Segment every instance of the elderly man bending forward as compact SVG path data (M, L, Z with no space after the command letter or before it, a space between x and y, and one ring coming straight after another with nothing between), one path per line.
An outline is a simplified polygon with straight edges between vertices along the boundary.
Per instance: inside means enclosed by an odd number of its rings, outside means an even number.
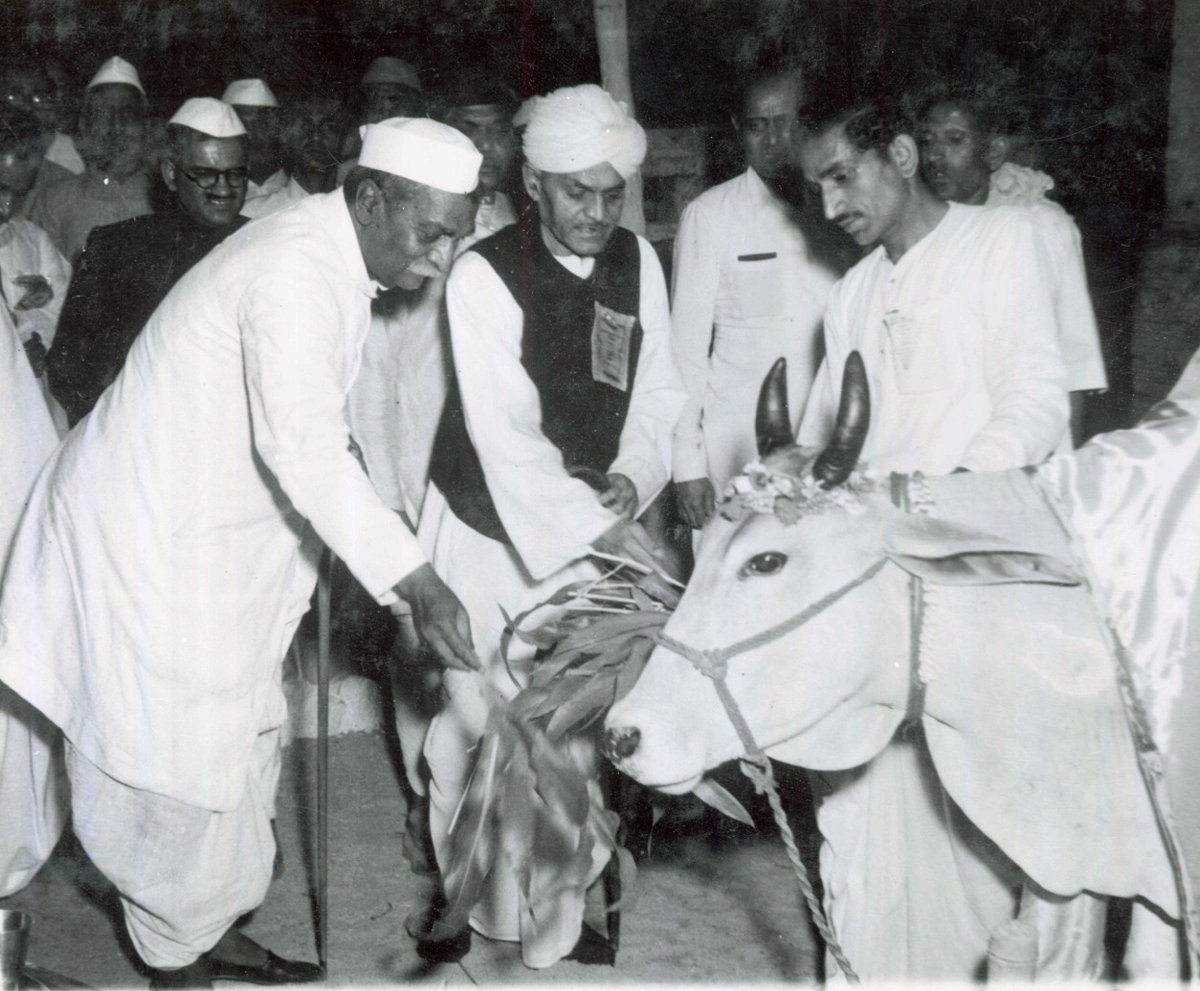
M264 899L275 851L269 821L279 769L279 729L285 718L280 662L314 588L317 539L326 542L381 604L410 604L420 633L445 665L475 664L464 612L425 561L413 535L379 499L348 446L344 407L370 321L370 302L380 286L415 287L447 266L454 240L468 228L480 157L463 134L433 121L394 120L369 129L360 166L340 191L315 197L228 239L182 278L151 317L114 384L51 459L40 477L13 546L0 594L0 679L57 725L65 737L74 829L90 857L117 886L132 942L160 987L205 986L214 978L288 984L320 976L316 966L280 959L229 927Z

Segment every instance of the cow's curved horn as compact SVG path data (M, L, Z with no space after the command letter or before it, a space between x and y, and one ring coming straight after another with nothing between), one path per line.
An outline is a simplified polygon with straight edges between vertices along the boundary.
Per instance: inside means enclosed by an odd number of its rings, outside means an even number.
M854 351L849 354L845 364L837 418L831 439L813 464L813 475L827 489L839 486L847 479L857 462L866 438L870 421L870 396L864 364L859 353Z
M788 406L786 372L786 359L781 357L773 365L765 378L761 387L757 407L755 424L758 452L760 459L775 450L795 443Z

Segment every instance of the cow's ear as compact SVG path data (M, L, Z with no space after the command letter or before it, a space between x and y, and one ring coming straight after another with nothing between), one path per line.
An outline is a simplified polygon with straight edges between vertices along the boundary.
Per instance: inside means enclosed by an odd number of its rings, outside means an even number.
M886 525L884 540L885 555L907 572L932 583L956 585L982 585L1012 583L1036 583L1062 585L1079 585L1083 580L1077 568L1061 559L1017 544L1005 538L944 520L907 514L897 514Z

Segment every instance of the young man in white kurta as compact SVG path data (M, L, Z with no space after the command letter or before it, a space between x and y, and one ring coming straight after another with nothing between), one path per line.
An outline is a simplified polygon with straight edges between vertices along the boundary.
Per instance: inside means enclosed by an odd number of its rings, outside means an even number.
M1099 336L1087 283L1080 231L1065 208L1045 196L1054 188L1054 181L1045 173L1010 162L1011 143L995 107L974 96L951 93L935 95L922 109L918 137L922 161L921 174L933 192L943 200L970 205L1027 207L1035 222L1047 278L1054 299L1057 327L1072 405L1072 432L1076 441L1083 439L1083 393L1108 387Z
M668 481L667 446L684 399L670 353L668 305L664 280L655 252L643 238L636 238L639 296L637 312L642 338L616 458L606 469L613 486L606 497L567 472L561 450L543 434L541 395L522 362L524 310L491 264L475 251L466 252L453 267L447 291L453 354L467 430L509 544L486 536L458 517L435 485L428 492L419 533L434 562L469 611L477 647L492 686L510 698L516 690L498 653L505 609L511 616L537 603L563 584L600 573L588 556L598 546L649 559L646 534L628 520L645 509ZM598 255L613 237L625 180L640 164L646 147L640 127L597 86L584 86L556 92L537 104L525 135L526 183L539 207L541 222L531 219L532 237L541 238L557 264L579 280L590 278ZM477 675L447 676L448 703L430 727L425 752L430 771L430 821L439 861L445 869L449 823L462 794L473 748L482 734L488 713ZM566 898L556 919L540 919L534 932L511 866L502 858L491 875L485 896L471 914L471 926L488 937L521 941L524 962L530 967L547 967L571 951L580 936L584 899ZM586 248L569 247L543 201L547 184L572 185L577 181L588 197ZM519 649L511 659L520 677L532 655ZM605 850L592 864L595 878L608 858Z
M1053 298L1043 269L1032 220L1024 210L969 207L939 202L919 179L916 141L870 107L858 107L820 120L802 155L807 179L821 186L827 216L863 245L881 244L850 271L831 293L825 324L826 355L799 429L800 443L823 447L834 422L843 367L851 350L862 354L868 377L873 411L862 458L877 471L944 473L1001 469L1038 462L1066 441L1067 401ZM863 768L815 775L827 906L840 944L862 979L973 979L986 958L990 933L1013 914L1013 888L1020 876L944 794L922 738L899 737ZM1081 898L1064 911L1039 911L1041 976L1075 975L1099 965L1102 910Z
M684 518L696 528L711 515L714 498L732 476L755 458L754 413L759 387L770 366L780 357L787 357L789 394L798 417L816 372L821 321L829 291L838 276L830 265L814 257L800 222L800 213L768 185L786 166L799 103L799 81L792 75L761 77L749 87L735 123L749 165L744 173L703 193L684 210L674 248L672 299L672 343L689 398L676 429L673 448L673 474Z
M429 120L378 124L379 137L364 144L363 173L346 190L312 198L270 222L255 224L222 244L176 284L139 336L116 382L56 452L37 482L0 586L0 678L55 723L66 737L75 831L94 862L117 884L133 944L150 967L205 983L210 963L280 967L231 938L240 959L203 958L239 916L260 904L270 878L273 851L268 814L278 770L278 730L287 714L281 687L281 661L313 590L319 537L382 604L408 598L429 644L446 663L472 664L462 609L429 568L412 534L376 494L349 449L343 409L369 323L369 304L380 285L418 286L422 278L445 270L452 243L467 224L479 157L464 136ZM290 979L313 975L296 964Z

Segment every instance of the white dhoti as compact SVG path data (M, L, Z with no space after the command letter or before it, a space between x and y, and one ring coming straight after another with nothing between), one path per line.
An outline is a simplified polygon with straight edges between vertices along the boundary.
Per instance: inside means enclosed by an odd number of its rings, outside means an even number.
M265 897L271 878L275 845L270 820L280 772L280 737L278 729L259 734L250 775L241 803L231 812L215 812L127 786L106 774L68 744L66 754L74 830L89 857L118 890L130 938L140 957L152 968L173 969L187 966L213 947L240 916L258 907Z
M430 724L424 751L430 774L430 826L438 862L445 871L449 825L464 792L475 748L483 735L489 711L480 686L482 677L506 698L512 698L520 689L508 673L510 669L523 686L534 648L514 638L509 647L509 668L500 656L500 641L504 628L501 606L512 617L542 601L563 585L599 575L596 565L587 560L573 563L542 582L532 581L511 546L489 539L456 518L435 487L428 490L419 535L435 570L460 599L470 618L475 647L483 665L483 675L446 670L444 681L447 698L443 709ZM488 938L521 942L524 964L535 969L550 966L572 951L580 935L584 908L583 892L565 891L554 919L539 919L535 935L512 867L501 852L485 887L484 895L469 917L472 928ZM600 875L610 856L609 850L595 850L591 881ZM589 763L588 755L576 754L578 763Z
M0 684L0 897L11 896L31 882L56 845L67 818L67 788L63 777L62 738L57 728L35 709L4 686Z
M814 795L819 798L818 823L822 835L821 872L825 887L825 905L839 944L862 980L977 980L985 977L989 937L1016 914L1024 875L963 813L941 785L924 739L903 739L899 735L869 764L848 771L814 774ZM1074 898L1038 897L1034 916L1038 939L1037 975L1039 979L1099 979L1102 970L1105 900L1085 893ZM841 972L830 955L825 966L829 981L842 980Z

